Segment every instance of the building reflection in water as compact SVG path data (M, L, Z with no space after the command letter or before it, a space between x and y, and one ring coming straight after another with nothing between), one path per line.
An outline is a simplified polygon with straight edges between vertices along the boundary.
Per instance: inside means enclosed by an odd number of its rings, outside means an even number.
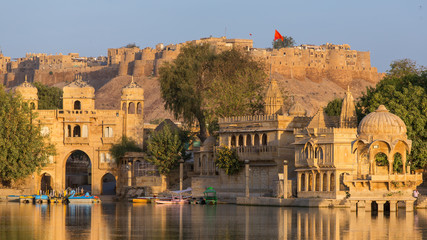
M348 209L326 209L262 207L227 205L210 206L192 205L171 205L103 204L86 205L82 204L74 205L39 205L12 203L0 203L0 239L68 239L72 240L99 239L204 239L340 239L376 239L380 238L401 239L425 239L427 235L427 210L419 210L415 212L407 212L403 209L395 213L386 214L382 213L374 215L365 211L352 212Z

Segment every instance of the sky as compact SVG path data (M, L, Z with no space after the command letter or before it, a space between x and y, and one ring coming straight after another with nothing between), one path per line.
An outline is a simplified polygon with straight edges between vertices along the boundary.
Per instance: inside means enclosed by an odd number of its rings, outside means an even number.
M381 72L387 71L391 62L398 59L409 58L421 65L427 66L427 0L347 0L333 1L303 0L291 1L281 0L247 1L235 0L180 0L165 1L137 0L12 0L0 0L0 47L4 55L14 58L23 57L27 52L48 54L78 52L82 56L107 56L107 48L118 48L130 43L135 43L142 48L153 47L159 43L174 44L211 36L218 37L253 39L254 47L261 48L271 47L275 28L283 35L293 37L297 44L313 44L320 45L328 42L336 44L349 44L352 49L360 51L371 51L371 64Z

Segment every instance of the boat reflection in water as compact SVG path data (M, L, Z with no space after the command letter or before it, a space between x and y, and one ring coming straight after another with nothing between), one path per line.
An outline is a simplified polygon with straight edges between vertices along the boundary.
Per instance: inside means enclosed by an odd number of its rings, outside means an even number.
M115 203L62 205L62 204L39 205L12 203L0 203L0 239L106 239L138 239L142 238L169 239L319 239L376 239L380 238L401 239L427 239L427 210L421 210L407 213L403 210L396 213L372 215L368 212L352 212L348 209L321 209L262 207L227 205L221 204L216 206L200 205L168 205Z

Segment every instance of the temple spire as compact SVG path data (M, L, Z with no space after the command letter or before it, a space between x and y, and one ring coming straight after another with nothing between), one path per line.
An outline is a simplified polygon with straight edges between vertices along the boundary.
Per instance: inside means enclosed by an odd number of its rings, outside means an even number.
M276 80L272 79L271 78L265 97L265 115L281 114L282 107L284 103L284 99L282 94L279 88Z
M342 105L340 117L340 127L343 128L357 128L357 119L355 107L354 103L354 99L350 91L349 87L349 85L345 96L343 100Z

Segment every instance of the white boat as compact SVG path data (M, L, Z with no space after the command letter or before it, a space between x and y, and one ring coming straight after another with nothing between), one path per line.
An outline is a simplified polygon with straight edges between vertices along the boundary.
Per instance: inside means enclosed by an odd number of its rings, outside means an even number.
M187 188L187 189L180 191L171 191L172 193L172 199L168 200L158 199L156 201L157 204L185 204L189 203L189 199L191 199L191 197L183 197L182 194L186 192L191 192L192 190L191 188Z

